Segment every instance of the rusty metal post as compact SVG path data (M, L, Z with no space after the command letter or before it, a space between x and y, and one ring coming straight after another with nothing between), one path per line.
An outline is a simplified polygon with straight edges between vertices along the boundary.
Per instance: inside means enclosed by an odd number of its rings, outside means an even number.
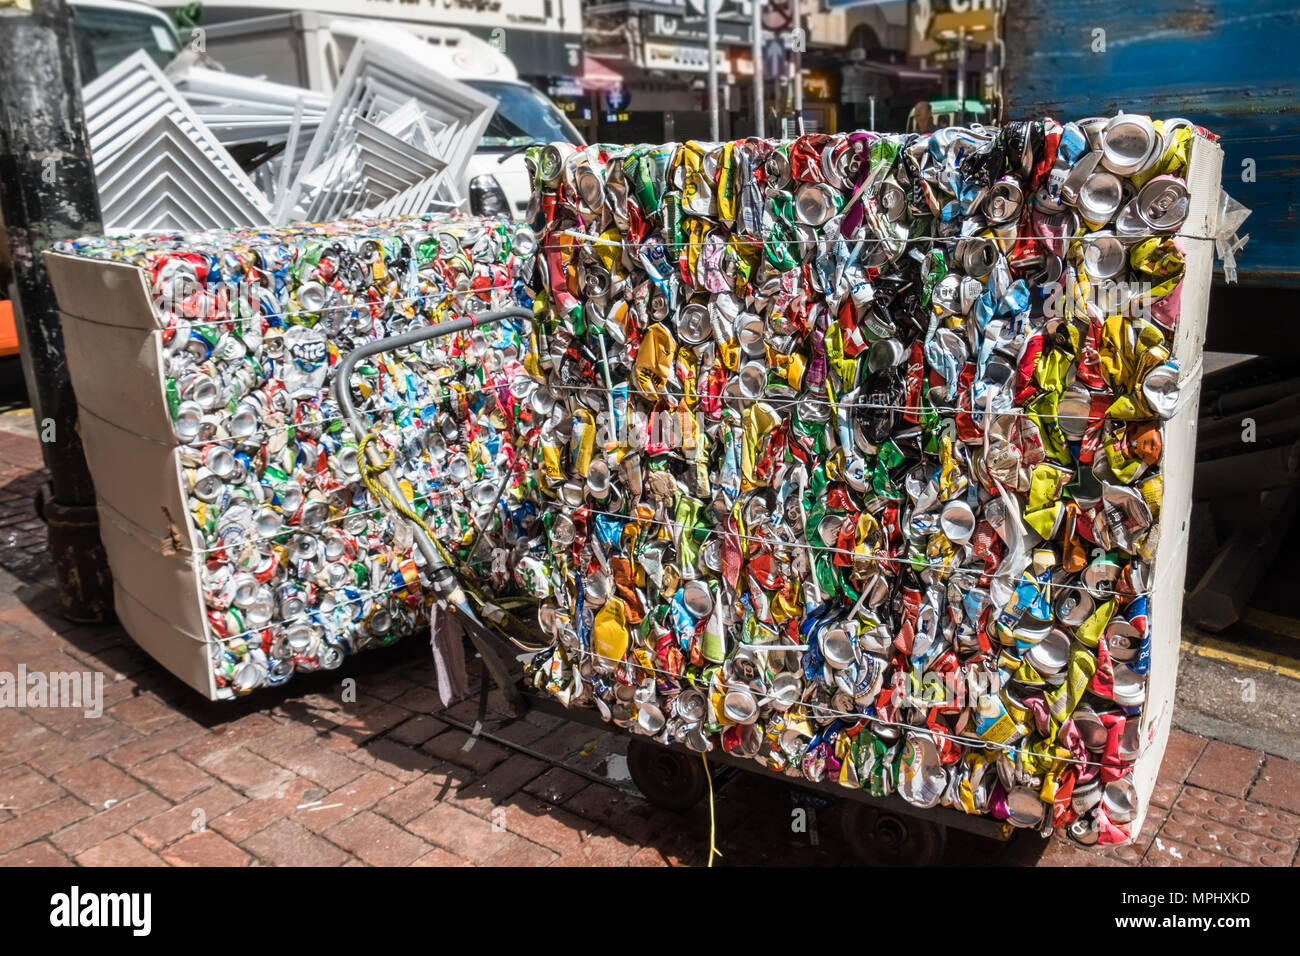
M77 405L68 374L56 297L48 282L43 257L56 241L102 230L66 0L35 0L35 4L0 5L0 208L9 241L14 277L16 322L24 371L44 461L51 476L36 505L47 525L63 615L80 622L101 622L113 619L112 584L100 536L94 490L77 427Z

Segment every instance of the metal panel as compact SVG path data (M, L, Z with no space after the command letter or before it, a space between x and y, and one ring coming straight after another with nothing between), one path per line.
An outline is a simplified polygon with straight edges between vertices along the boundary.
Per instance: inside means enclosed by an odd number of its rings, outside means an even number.
M1295 188L1300 168L1300 76L1295 55L1300 45L1300 8L1291 0L1202 0L1191 7L1154 0L1114 3L1109 0L1022 0L1012 4L1004 22L1006 61L1004 80L1009 118L1052 115L1059 118L1110 114L1120 109L1159 117L1184 116L1222 136L1226 190L1253 211L1243 230L1252 237L1239 259L1241 281L1273 285L1300 285L1300 199ZM1242 177L1253 169L1254 181Z
M270 220L270 203L150 58L141 50L91 83L84 91L85 114L106 231L157 231L265 224Z
M354 48L327 112L311 144L299 175L283 201L283 209L294 209L307 219L322 218L323 214L346 215L361 211L343 204L343 197L358 195L350 186L337 186L332 177L343 172L347 157L356 147L356 130L350 119L355 116L383 127L385 118L410 113L413 102L432 142L426 151L447 165L443 175L448 182L456 182L479 143L496 105L493 99L465 85L435 73L424 62L425 44L413 37L407 45L361 38Z

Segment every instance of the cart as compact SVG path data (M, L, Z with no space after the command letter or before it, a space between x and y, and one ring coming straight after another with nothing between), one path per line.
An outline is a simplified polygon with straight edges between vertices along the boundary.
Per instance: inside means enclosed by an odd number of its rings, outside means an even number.
M488 627L471 605L454 570L418 521L409 521L414 540L424 560L424 573L435 594L447 602L482 661L489 676L505 697L511 715L517 717L531 709L629 737L628 768L635 785L650 803L667 810L684 811L698 803L708 791L708 778L699 754L677 743L666 744L606 722L594 711L583 707L567 708L555 699L523 685L521 669L511 665L514 656L500 636ZM792 785L839 802L844 835L855 855L867 865L924 866L938 863L944 854L949 828L1001 842L1008 841L1016 828L990 817L969 815L950 808L916 808L897 796L877 797L864 790L790 776L784 778ZM350 352L341 362L334 383L341 414L359 443L369 434L351 398L351 373L359 362L385 352L507 320L534 320L532 310L514 307L424 327L381 339ZM704 756L710 764L773 776L750 759L738 758L716 747ZM561 762L485 732L481 734L496 743L561 767ZM403 500L402 492L386 470L377 477L393 500ZM365 454L373 466L384 467L378 451L368 443ZM480 734L487 689L485 681L478 725L468 729ZM406 519L388 501L395 520ZM508 474L498 488L498 499L505 491Z

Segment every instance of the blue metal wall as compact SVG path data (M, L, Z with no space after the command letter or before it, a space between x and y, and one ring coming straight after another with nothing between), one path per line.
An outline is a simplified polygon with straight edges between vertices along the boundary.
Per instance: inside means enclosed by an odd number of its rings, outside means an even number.
M1003 82L1008 118L1049 115L1064 120L1125 110L1160 117L1183 116L1219 134L1225 155L1223 175L1226 191L1253 210L1243 229L1252 239L1239 260L1242 283L1300 286L1300 200L1295 189L1300 170L1300 3L1268 0L1009 0L1004 30L1006 53ZM1255 182L1242 181L1243 161L1254 159ZM1105 52L1093 52L1097 29L1104 30Z

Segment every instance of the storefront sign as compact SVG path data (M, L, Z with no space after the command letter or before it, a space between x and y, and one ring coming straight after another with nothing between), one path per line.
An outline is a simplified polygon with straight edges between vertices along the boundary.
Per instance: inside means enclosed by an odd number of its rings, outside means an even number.
M707 42L707 26L702 18L690 18L663 13L650 13L641 15L641 27L643 36L656 39L685 40ZM747 45L751 43L752 31L749 23L741 20L727 20L719 16L717 23L718 42L723 45Z
M644 41L642 67L647 70L660 70L704 73L708 71L708 59L707 48L702 46ZM724 51L717 50L715 60L715 69L726 73L728 66Z
M909 57L931 56L944 45L928 37L933 19L937 15L949 13L963 14L972 13L985 13L991 28L997 4L994 0L910 0L907 24L907 52Z

